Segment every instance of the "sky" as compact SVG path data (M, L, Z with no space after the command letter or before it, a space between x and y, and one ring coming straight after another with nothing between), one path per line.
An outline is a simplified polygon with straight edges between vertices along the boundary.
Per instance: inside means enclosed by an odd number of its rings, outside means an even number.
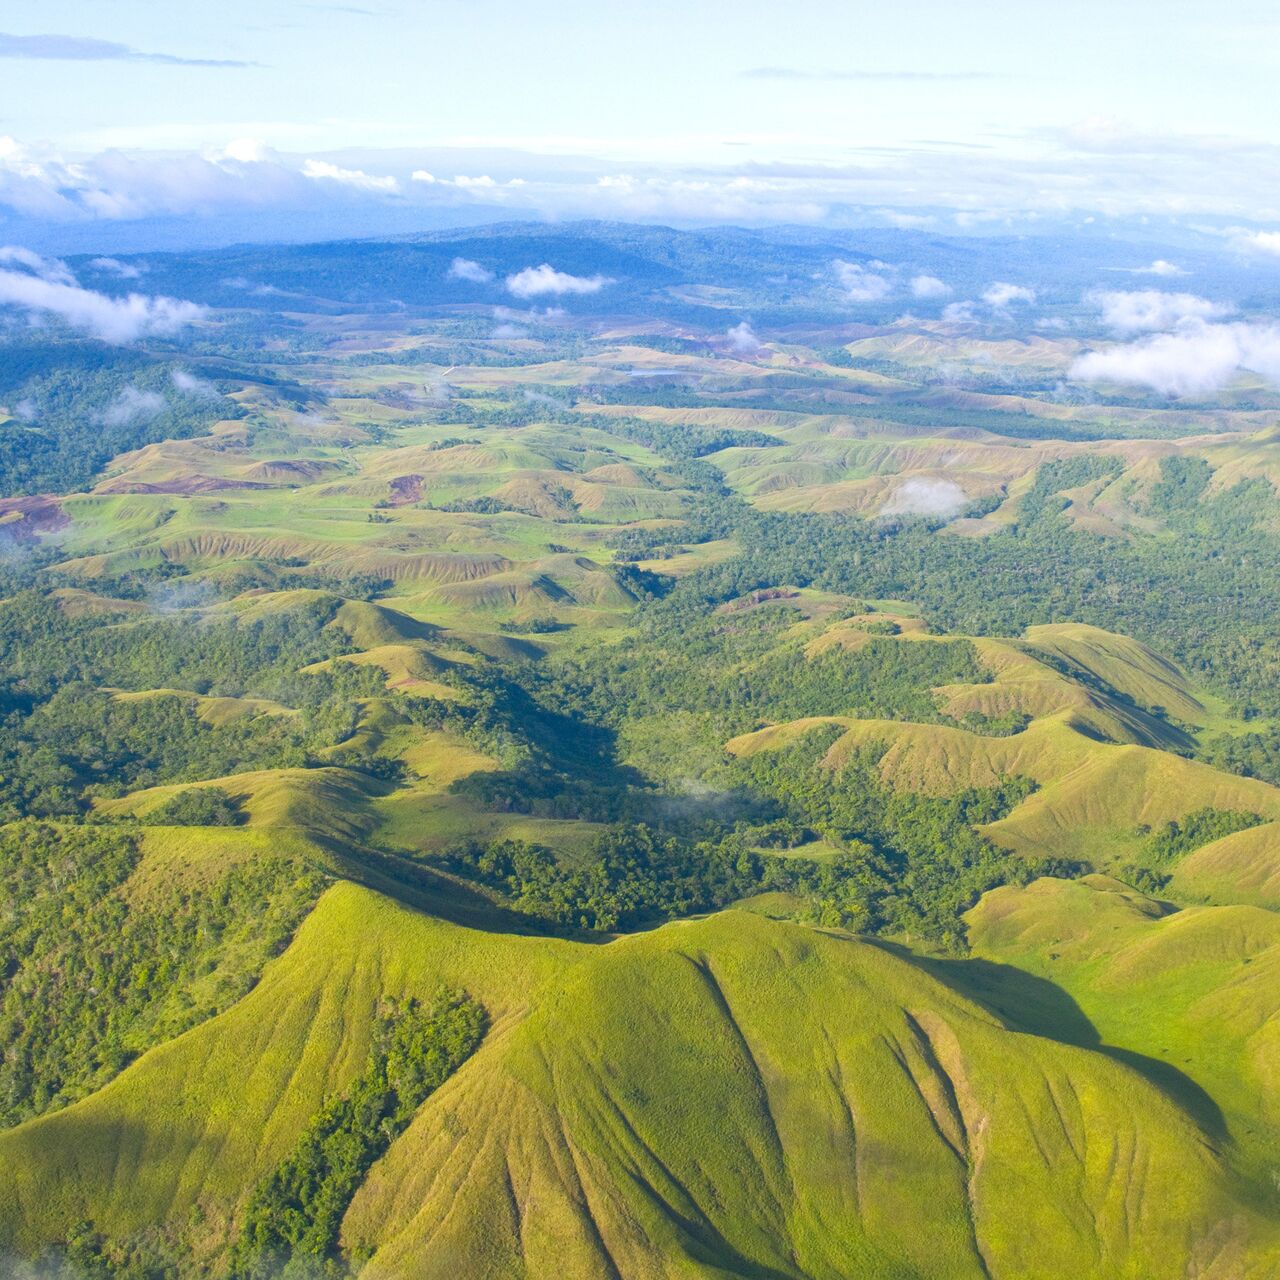
M0 15L0 211L30 222L73 224L252 215L267 222L306 210L377 210L406 222L499 216L602 216L696 222L827 222L870 217L902 225L976 226L1021 217L1211 218L1263 229L1280 224L1280 9L1250 0L1056 0L899 0L892 5L864 0L649 0L629 5L588 0L357 0L350 4L284 0L39 0L6 0Z

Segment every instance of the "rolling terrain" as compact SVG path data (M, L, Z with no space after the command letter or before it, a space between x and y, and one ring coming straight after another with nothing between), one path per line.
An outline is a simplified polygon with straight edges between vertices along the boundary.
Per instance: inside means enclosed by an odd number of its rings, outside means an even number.
M750 342L732 335L745 300L775 296L764 266L719 294L659 237L597 231L625 288L574 313L495 315L483 289L446 304L433 281L383 297L382 266L532 250L501 231L420 251L371 247L361 296L344 250L242 250L149 263L166 288L206 289L212 318L188 345L98 353L84 414L123 377L159 379L176 364L210 389L87 471L52 463L0 499L0 883L0 1268L20 1277L599 1277L611 1280L1106 1277L1262 1280L1279 1270L1280 709L1273 592L1280 569L1280 455L1269 394L1242 385L1207 407L1116 392L1072 399L1058 386L1096 331L1002 332L927 314L837 324L800 276ZM211 283L277 270L274 311ZM3 390L7 411L44 393L36 375ZM88 359L54 335L41 360Z

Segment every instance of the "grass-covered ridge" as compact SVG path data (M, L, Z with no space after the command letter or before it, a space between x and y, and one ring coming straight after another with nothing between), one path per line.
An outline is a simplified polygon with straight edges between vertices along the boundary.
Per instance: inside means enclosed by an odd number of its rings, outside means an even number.
M441 983L463 983L492 1010L496 1026L483 1046L433 1094L367 1177L342 1220L341 1245L371 1276L570 1267L582 1274L706 1273L839 1277L855 1264L925 1275L1060 1275L1064 1260L1086 1272L1100 1260L1107 1274L1182 1275L1180 1256L1226 1214L1234 1191L1228 1153L1193 1100L1168 1091L1157 1069L1086 1044L1072 1021L1019 1033L965 991L966 961L940 980L909 957L850 938L736 912L600 946L479 934L416 916L362 891L339 888L326 897L295 943L242 1005L132 1066L114 1085L68 1111L0 1136L0 1162L16 1191L0 1226L31 1250L90 1216L102 1237L123 1242L157 1219L173 1223L184 1248L217 1248L256 1186L296 1150L326 1098L346 1095L376 1057L379 1000L429 999ZM1236 1208L1220 1241L1225 1274L1264 1275L1277 1240L1263 1216ZM215 1106L232 1061L243 1083L233 1110ZM116 1166L123 1131L139 1134L125 1167ZM709 1090L722 1102L713 1114L700 1104ZM209 1146L206 1127L215 1114L219 1142ZM186 1227L198 1198L203 1226ZM886 1180L883 1161L910 1174Z

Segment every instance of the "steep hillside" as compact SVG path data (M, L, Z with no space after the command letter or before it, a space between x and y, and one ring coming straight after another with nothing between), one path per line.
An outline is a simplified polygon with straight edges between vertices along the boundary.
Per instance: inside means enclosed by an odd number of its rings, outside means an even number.
M1047 1035L1020 1035L913 963L862 942L733 914L599 947L479 934L417 917L360 890L332 889L289 951L239 1007L148 1056L89 1101L0 1137L0 1163L15 1192L0 1217L5 1238L27 1250L87 1218L115 1238L164 1221L211 1248L243 1205L247 1187L278 1161L327 1092L349 1081L366 1054L371 1014L380 999L455 985L484 1002L495 1022L487 1044L431 1100L373 1171L345 1217L344 1243L370 1258L367 1275L541 1274L551 1267L579 1276L847 1276L851 1265L873 1273L938 1276L1181 1275L1190 1256L1207 1276L1264 1276L1277 1260L1275 1234L1248 1210L1232 1209L1232 1177L1198 1119L1133 1066Z
M1203 907L1171 912L1117 884L1097 877L1077 884L1043 879L1023 889L995 889L969 916L975 954L1017 968L1006 985L993 969L987 994L1000 1001L1010 1017L1033 1029L1045 1018L1075 1015L1077 1041L1111 1048L1113 1056L1142 1055L1141 1071L1198 1116L1212 1142L1253 1185L1257 1204L1266 1205L1274 1200L1274 1154L1280 1135L1276 1059L1280 1020L1275 981L1280 958L1280 916L1252 906ZM1018 972L1046 980L1044 1003L1022 1001Z

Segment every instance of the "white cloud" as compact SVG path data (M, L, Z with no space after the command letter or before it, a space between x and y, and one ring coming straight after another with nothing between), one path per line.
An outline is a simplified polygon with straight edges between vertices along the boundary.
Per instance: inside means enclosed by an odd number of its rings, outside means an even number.
M480 193L488 193L496 199L505 198L504 188L519 188L527 185L526 180L522 178L510 178L504 184L487 175L470 176L466 175L457 175L451 179L438 177L426 169L413 170L410 176L412 182L429 186L436 186Z
M92 260L88 264L91 269L116 276L121 279L137 279L141 277L143 271L137 266L126 263L111 257L100 257Z
M1189 274L1186 270L1165 259L1156 259L1147 267L1131 269L1130 274L1151 275L1162 277L1173 277Z
M206 309L192 302L160 296L150 296L132 293L121 300L78 286L69 274L37 275L16 271L0 270L0 305L15 305L35 314L56 316L74 328L109 342L123 344L145 336L170 336L201 318ZM22 261L18 257L10 255L8 261ZM49 263L39 260L47 269Z
M495 278L494 273L475 261L460 257L454 257L447 274L447 278L481 284L490 282Z
M952 292L951 287L937 277L926 274L921 274L914 277L911 281L911 292L916 299L935 299L947 296Z
M1229 314L1234 308L1188 293L1173 293L1156 290L1135 291L1097 291L1087 295L1086 300L1098 306L1103 322L1117 333L1125 335L1142 332L1172 329L1190 320L1204 321L1221 318Z
M912 478L903 482L880 510L881 516L912 515L943 519L949 519L959 514L967 504L968 500L963 489L955 482L944 479Z
M553 218L590 217L760 224L855 219L900 226L945 225L948 214L974 228L1038 217L1078 220L1079 215L1175 217L1212 216L1218 228L1257 218L1259 210L1280 207L1280 143L1243 138L1136 134L1103 122L1072 131L1029 127L974 145L852 147L833 132L725 136L684 131L633 138L541 135L526 131L454 137L434 148L408 151L422 133L401 119L368 126L334 119L248 122L213 126L163 122L99 129L81 137L77 152L0 138L0 206L55 222L187 215L205 218L233 210L262 210L264 240L303 209L348 202L402 201L427 206L478 203ZM493 178L494 187L461 185L436 174ZM217 150L207 147L209 126L231 139ZM631 173L618 170L621 153L635 157ZM1260 250L1277 231L1253 232ZM508 175L518 163L524 185ZM777 161L780 152L808 158ZM920 207L924 192L938 207Z
M976 319L974 302L968 300L949 304L944 307L941 318L947 323L964 324L973 323Z
M491 337L501 339L515 339L528 337L528 330L512 323L504 323L495 326L491 333Z
M906 212L892 209L881 209L876 212L891 225L899 229L908 230L915 230L929 228L937 225L938 219L936 215Z
M165 409L166 403L163 396L156 392L127 385L109 406L95 417L97 422L109 426L122 426L137 422L148 421L157 416Z
M1032 289L1006 282L995 282L984 291L981 299L994 309L1003 309L1015 302L1030 304L1035 303L1036 293Z
M42 280L66 284L75 284L75 278L65 263L57 259L47 259L25 247L12 245L0 247L0 263L11 264L25 268Z
M859 302L869 302L884 299L892 290L892 284L888 279L869 270L863 265L837 259L832 264L838 280L850 301Z
M207 398L217 397L218 392L212 383L183 369L174 369L171 373L171 381L176 390L186 395Z
M359 170L342 168L330 162L307 159L302 169L303 177L315 180L331 181L363 191L389 193L398 192L400 184L394 176L374 176Z
M1091 212L1107 217L1211 215L1219 225L1256 218L1260 209L1280 207L1280 143L1249 138L1140 133L1104 120L1072 130L1026 127L974 145L852 147L837 132L713 135L687 131L631 138L532 134L531 130L457 138L414 154L404 149L422 134L409 121L388 119L372 127L334 118L324 121L265 121L220 126L231 140L219 150L207 149L206 126L165 122L94 130L75 154L0 137L0 206L56 221L194 214L204 217L243 208L277 211L282 221L324 199L409 200L429 204L512 202L540 216L748 222L814 222L856 210L859 218L901 226L944 225L948 212L967 227L1043 216L1060 220ZM457 171L494 178L497 186L467 189L433 176ZM525 186L497 170L519 154ZM619 172L616 156L634 155L635 172ZM1276 231L1254 232L1249 224L1261 250ZM786 152L809 158L781 161L767 157ZM939 207L920 207L925 191ZM285 145L309 148L305 152L272 150ZM301 171L312 156L311 178Z
M1128 344L1085 353L1071 365L1070 376L1084 382L1146 387L1169 396L1206 396L1220 391L1243 371L1250 371L1280 385L1280 326L1239 323L1213 324L1190 322L1176 332L1159 334Z
M229 160L243 165L268 163L276 154L261 140L249 137L232 139L219 151L213 152L210 158L216 163Z
M530 267L507 277L506 286L513 295L520 298L529 298L546 294L558 295L575 294L580 295L593 294L616 281L599 274L591 277L581 277L559 271L544 263L537 267Z
M267 283L256 283L243 276L223 278L221 284L227 287L245 291L255 296L284 296L286 291L274 285Z
M1280 255L1280 231L1260 231L1258 232L1238 232L1233 239L1238 246L1272 255Z
M760 349L761 343L748 321L744 321L728 329L726 334L730 347L738 353L755 355Z

